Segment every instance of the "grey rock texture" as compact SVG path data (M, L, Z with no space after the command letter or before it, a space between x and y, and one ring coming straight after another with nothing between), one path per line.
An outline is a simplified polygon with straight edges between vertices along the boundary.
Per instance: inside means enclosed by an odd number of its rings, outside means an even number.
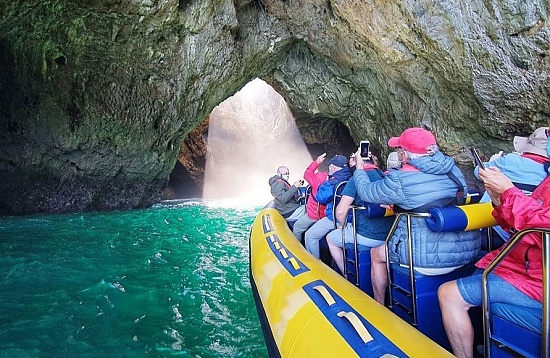
M513 135L524 135L550 122L550 48L549 3L544 0L520 1L500 0L391 0L387 1L283 0L97 0L75 1L0 0L0 177L0 212L10 214L144 207L157 200L177 160L185 136L206 120L213 108L257 76L266 80L286 99L307 142L316 143L333 136L337 122L347 127L355 142L368 137L376 150L386 154L385 141L410 126L423 126L435 132L442 148L468 170L471 161L461 148L474 143L486 157L499 149L510 150Z

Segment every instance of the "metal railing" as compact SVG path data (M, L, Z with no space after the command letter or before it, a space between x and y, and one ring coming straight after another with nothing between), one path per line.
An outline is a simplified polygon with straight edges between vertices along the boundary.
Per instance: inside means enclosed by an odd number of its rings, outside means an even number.
M350 210L352 211L352 230L354 249L354 253L355 257L354 261L356 281L354 285L359 286L360 281L359 264L358 256L359 254L357 238L356 223L357 211L361 210L365 210L365 207L351 205L346 213L346 218ZM347 277L347 257L345 237L345 233L346 225L344 225L341 230L342 248L343 252L344 268L344 277Z
M482 303L485 351L485 357L490 358L492 353L490 347L493 339L490 318L491 313L490 309L489 290L487 277L504 259L527 234L534 233L541 233L542 249L543 289L542 325L541 340L541 357L546 357L550 356L549 337L550 322L549 305L550 292L549 279L550 257L550 230L541 228L524 229L517 232L511 237L506 245L485 270L482 276L482 287L483 299ZM507 348L517 353L512 347L507 346ZM499 341L498 344L504 344Z
M411 218L425 218L430 217L430 213L401 212L403 213L396 213L396 217L386 238L385 248L386 260L386 268L388 275L388 296L389 308L393 307L392 283L389 253L389 245L394 232L397 227L401 217L405 217L406 221L407 229L408 264L410 282L412 315L412 325L416 327L418 324L417 314L416 291L413 254L412 243L412 235Z
M336 208L339 202L339 200L342 196L341 192L347 183L349 181L343 181L339 183L338 183L335 188L332 203L332 220L334 225L334 229L337 229L336 210Z

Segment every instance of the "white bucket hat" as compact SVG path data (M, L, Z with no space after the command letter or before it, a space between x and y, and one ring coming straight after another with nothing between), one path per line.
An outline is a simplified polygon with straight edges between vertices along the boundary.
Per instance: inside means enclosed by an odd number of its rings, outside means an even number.
M549 127L540 127L533 132L529 137L523 137L515 136L513 144L516 151L519 152L526 152L540 155L548 158L546 151L547 142L546 131Z

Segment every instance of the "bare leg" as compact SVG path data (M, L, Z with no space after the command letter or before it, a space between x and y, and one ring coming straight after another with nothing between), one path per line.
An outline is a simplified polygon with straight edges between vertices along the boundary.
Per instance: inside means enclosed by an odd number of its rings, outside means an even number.
M444 327L454 353L458 358L469 358L473 357L473 351L474 333L471 321L469 316L468 311L471 306L463 299L458 289L456 281L451 281L445 283L439 287L438 292L439 303L441 308Z
M386 245L382 245L371 249L371 279L373 287L374 295L374 299L381 304L384 305L386 289L388 284L387 280L388 280L386 263L385 246Z
M343 249L337 246L332 241L332 240L327 237L327 241L331 255L333 259L337 265L343 276L344 273L344 266Z

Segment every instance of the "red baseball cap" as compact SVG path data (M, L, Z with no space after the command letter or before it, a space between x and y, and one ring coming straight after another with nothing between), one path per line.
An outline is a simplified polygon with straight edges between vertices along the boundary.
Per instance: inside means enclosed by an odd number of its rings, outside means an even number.
M417 127L413 127L405 130L399 137L392 137L388 142L389 147L401 147L408 151L412 153L419 154L426 154L429 146L437 144L434 135L430 132L422 128Z

